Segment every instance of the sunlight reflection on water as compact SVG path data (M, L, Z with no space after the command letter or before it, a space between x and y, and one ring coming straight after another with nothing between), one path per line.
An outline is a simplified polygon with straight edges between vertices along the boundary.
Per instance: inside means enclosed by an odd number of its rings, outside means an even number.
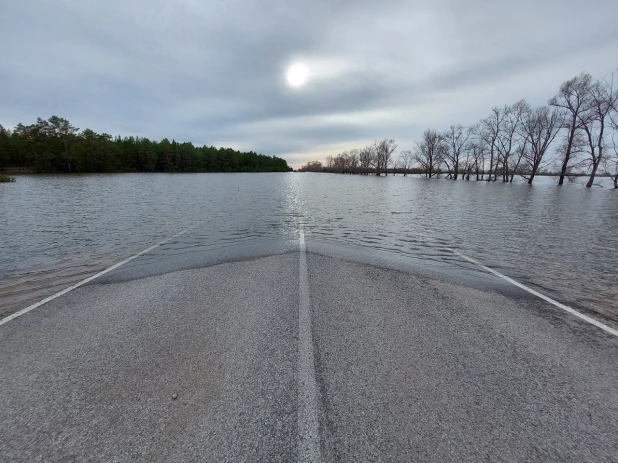
M584 189L579 183L556 187L554 179L538 178L533 185L434 180L399 176L384 178L329 174L137 174L70 176L21 176L15 184L0 186L0 299L18 298L19 282L41 280L43 274L60 268L62 275L82 275L84 268L95 271L204 219L203 223L182 238L187 248L232 245L268 238L295 240L301 220L308 240L365 246L430 259L450 259L454 258L427 241L451 246L515 278L556 293L585 306L618 315L618 266L614 263L618 247L618 193L608 188Z

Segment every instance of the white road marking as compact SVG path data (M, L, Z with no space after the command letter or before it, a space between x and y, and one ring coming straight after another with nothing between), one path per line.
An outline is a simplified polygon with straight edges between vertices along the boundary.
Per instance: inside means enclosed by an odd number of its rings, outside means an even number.
M38 302L16 312L0 320L0 326L43 305L103 275L129 262L178 237L184 234L188 231L202 223L204 221L200 221L195 224L180 232L164 240L159 242L148 248L96 274L81 281L76 284L65 289Z
M444 245L439 245L444 249L449 251L465 260L474 264L486 271L528 292L561 309L613 335L618 337L618 330L612 328L600 322L595 319L577 311L574 309L551 298L499 272L484 265L478 261Z
M311 315L308 276L304 231L301 225L299 232L300 255L299 284L300 303L299 310L299 353L298 376L298 421L299 443L298 453L300 462L312 463L321 461L321 453L319 431L318 408L318 390L315 371Z

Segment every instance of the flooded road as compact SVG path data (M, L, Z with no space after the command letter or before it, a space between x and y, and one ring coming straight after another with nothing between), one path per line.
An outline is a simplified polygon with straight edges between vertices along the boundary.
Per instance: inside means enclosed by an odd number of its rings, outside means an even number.
M576 182L557 188L554 179L538 178L534 185L432 180L410 177L368 177L330 174L137 174L70 176L20 176L14 184L0 185L0 317L9 314L198 223L181 244L169 249L180 257L199 255L199 250L244 250L275 242L298 242L298 228L302 222L307 240L316 245L369 248L430 263L455 264L457 257L440 246L448 246L559 300L597 313L600 318L618 320L618 269L615 258L618 251L618 193L608 188L586 189ZM192 266L200 266L195 257Z

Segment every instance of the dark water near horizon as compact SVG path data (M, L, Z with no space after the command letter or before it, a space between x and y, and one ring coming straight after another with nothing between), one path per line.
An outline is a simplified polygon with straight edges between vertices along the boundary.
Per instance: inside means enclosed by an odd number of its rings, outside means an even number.
M67 176L19 176L16 183L0 185L0 307L18 307L102 269L188 227L200 222L187 236L188 245L202 248L236 246L268 239L297 241L299 225L304 227L307 240L322 241L341 246L358 245L431 261L454 259L454 255L439 247L442 243L516 279L618 320L618 191L607 188L584 189L580 181L556 188L554 178L537 178L534 185L434 180L400 176L384 178L331 174L287 173L281 174L135 174Z

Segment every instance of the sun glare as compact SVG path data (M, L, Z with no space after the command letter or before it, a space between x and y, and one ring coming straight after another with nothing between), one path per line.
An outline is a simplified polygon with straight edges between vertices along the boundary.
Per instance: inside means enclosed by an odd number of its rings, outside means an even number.
M301 86L306 83L308 75L308 71L307 67L301 64L293 64L288 70L286 76L288 84L293 87L297 87Z

